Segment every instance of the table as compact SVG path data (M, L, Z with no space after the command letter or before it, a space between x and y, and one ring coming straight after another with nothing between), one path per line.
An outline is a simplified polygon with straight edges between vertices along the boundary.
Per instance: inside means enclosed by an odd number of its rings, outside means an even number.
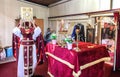
M106 49L107 48L101 45L91 44L92 43L79 42L79 44L78 45L81 50L80 52L76 52L75 50L68 50L67 48L63 48L57 45L52 45L54 44L48 43L46 46L46 53L48 56L48 74L52 77L103 77L104 74L103 69L104 61L109 60L110 60L109 54ZM76 44L73 44L73 48L76 47Z

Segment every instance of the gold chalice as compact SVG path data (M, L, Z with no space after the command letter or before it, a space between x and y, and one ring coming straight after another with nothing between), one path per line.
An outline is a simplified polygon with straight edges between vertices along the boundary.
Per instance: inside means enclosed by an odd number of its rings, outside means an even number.
M80 29L76 29L77 41L76 39L77 48L76 46L75 51L79 52L80 51L81 51L78 46L78 40L79 42L78 37L78 35L80 31Z

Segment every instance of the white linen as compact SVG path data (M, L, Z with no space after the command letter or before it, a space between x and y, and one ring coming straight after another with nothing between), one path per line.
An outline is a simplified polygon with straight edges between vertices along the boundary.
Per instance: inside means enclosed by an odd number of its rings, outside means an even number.
M33 38L35 41L36 39L39 35L41 33L41 29L38 27L36 27L34 31Z
M23 39L23 35L21 33L20 29L17 27L16 26L13 30L13 33L20 38L21 41Z
M18 69L17 74L18 76L16 77L24 77L24 58L23 49L23 45L20 45L19 52L18 65ZM37 62L36 50L36 46L34 44L33 46L33 53L32 51L33 59L33 65L32 69L33 67L33 72L31 73L34 73Z

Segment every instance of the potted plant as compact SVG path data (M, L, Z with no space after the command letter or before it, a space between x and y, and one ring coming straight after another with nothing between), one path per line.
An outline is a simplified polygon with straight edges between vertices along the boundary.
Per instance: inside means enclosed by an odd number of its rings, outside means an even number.
M57 35L54 33L52 33L50 37L52 42L52 44L56 44Z
M65 39L66 44L67 42L67 46L68 50L71 50L72 48L72 41L73 43L72 38L68 37L66 38Z

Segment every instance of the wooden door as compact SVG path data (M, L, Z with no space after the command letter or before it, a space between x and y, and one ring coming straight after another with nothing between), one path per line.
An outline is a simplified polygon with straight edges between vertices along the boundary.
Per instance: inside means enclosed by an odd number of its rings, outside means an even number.
M44 34L44 20L42 19L35 19L35 24L41 28L42 34Z

